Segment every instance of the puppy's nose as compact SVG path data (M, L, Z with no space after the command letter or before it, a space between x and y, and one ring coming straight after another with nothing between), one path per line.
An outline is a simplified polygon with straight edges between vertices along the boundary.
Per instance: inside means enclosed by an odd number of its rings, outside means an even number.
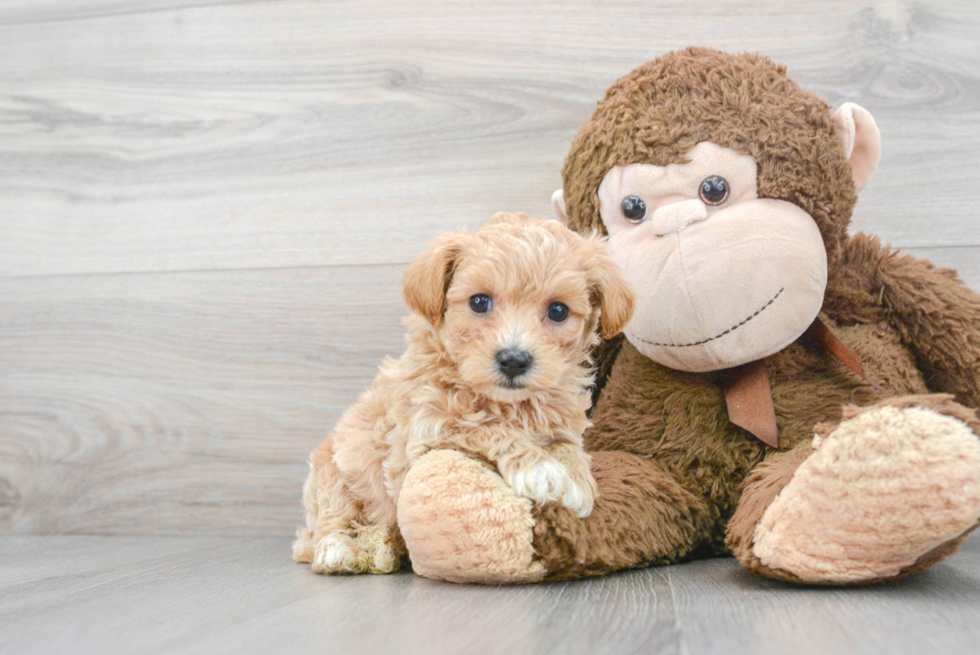
M497 366L500 371L506 376L511 379L515 378L526 372L530 367L533 361L532 356L526 351L514 349L506 349L498 352L496 356Z

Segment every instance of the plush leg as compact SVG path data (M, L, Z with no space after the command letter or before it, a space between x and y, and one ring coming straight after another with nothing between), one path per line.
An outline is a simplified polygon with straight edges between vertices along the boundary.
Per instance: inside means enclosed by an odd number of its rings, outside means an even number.
M838 426L818 426L813 444L805 443L788 452L773 454L748 477L736 512L729 524L728 545L744 567L756 573L777 579L814 584L858 584L893 578L924 569L954 552L980 519L980 424L974 412L954 402L951 395L934 395L892 398L867 408L847 408Z
M592 469L599 491L592 514L582 521L566 508L556 503L534 506L534 546L540 561L548 569L548 581L600 575L623 569L676 562L687 558L695 548L710 541L717 516L702 499L690 493L661 466L656 462L622 451L592 452Z
M598 485L598 494L592 514L583 520L559 503L536 505L516 494L493 469L453 451L434 451L417 460L407 475L398 501L398 522L416 572L426 577L461 582L516 583L597 575L624 568L677 561L710 538L712 521L705 503L685 490L656 463L624 452L592 452L592 472Z

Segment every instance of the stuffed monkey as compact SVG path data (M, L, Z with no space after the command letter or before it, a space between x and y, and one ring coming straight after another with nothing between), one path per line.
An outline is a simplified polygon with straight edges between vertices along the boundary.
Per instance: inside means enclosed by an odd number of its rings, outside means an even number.
M637 296L637 310L623 337L600 347L592 428L585 435L599 492L593 513L583 521L558 503L535 505L513 493L495 471L452 451L429 452L408 472L397 515L416 573L445 580L497 583L564 579L732 553L747 570L769 577L810 584L854 584L890 579L924 569L952 553L980 520L980 370L980 297L957 279L955 273L893 251L873 237L846 232L858 191L869 181L878 163L881 137L869 112L848 102L832 114L821 98L800 88L767 58L692 48L652 60L614 83L573 142L553 204L560 218L575 231L601 230Z

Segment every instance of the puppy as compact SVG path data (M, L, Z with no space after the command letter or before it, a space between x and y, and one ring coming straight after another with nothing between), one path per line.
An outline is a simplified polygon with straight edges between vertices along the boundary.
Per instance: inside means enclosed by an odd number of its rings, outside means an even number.
M403 276L403 295L414 315L406 319L408 350L399 360L385 360L376 379L311 457L311 471L304 487L307 526L298 530L292 556L320 573L387 573L399 569L406 552L396 524L396 505L403 478L414 460L432 449L454 449L492 464L515 492L535 502L559 501L583 518L592 511L596 488L582 444L593 381L590 352L599 341L598 330L607 338L619 333L631 316L635 299L600 240L583 238L555 222L535 221L522 214L497 214L477 232L444 234Z

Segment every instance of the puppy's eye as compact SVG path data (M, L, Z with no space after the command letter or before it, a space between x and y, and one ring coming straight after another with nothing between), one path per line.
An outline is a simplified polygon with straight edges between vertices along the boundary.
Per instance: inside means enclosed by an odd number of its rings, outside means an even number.
M492 304L491 298L485 294L475 294L469 300L469 306L474 313L480 314L484 314L490 311Z
M565 304L558 302L553 302L548 306L546 316L547 314L548 319L556 323L563 323L569 317L569 309Z
M729 183L723 177L716 175L711 175L703 180L700 185L699 191L699 195L701 199L705 204L714 206L722 204L728 198L730 191Z
M621 206L621 210L628 221L632 223L641 223L646 216L647 208L645 203L639 196L631 195L623 199Z

